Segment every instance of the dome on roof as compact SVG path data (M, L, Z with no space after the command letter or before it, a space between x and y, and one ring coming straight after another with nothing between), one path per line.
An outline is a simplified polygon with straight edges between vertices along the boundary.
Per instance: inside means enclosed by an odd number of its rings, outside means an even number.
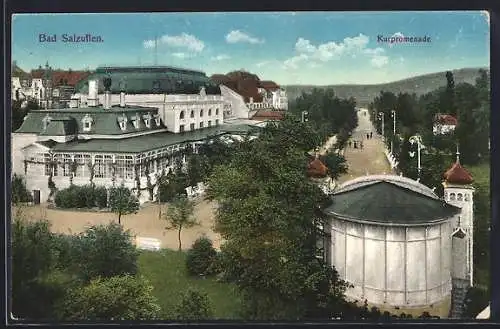
M453 184L464 184L462 185L470 184L474 181L472 176L471 175L466 169L462 167L458 161L457 161L445 172L444 176L445 182Z
M460 209L443 201L429 188L409 178L392 175L375 175L371 176L360 177L345 183L336 190L332 198L333 204L326 209L326 213L340 219L389 225L419 225L446 220L460 211Z

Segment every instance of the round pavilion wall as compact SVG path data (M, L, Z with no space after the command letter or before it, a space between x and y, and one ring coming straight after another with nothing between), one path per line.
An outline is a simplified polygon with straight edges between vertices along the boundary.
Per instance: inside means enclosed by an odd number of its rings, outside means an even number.
M425 307L443 301L451 295L451 276L450 272L451 254L451 224L449 220L417 226L401 225L387 225L344 220L333 218L331 224L332 249L330 253L331 263L339 273L340 278L350 283L353 287L347 289L346 296L354 300L361 301L366 300L371 304L404 308L419 307Z

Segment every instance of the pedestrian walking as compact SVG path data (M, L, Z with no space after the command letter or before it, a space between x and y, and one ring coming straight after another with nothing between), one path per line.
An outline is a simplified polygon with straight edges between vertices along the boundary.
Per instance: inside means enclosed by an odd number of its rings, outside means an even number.
M370 140L372 137L373 132L370 132Z
M360 148L363 149L363 142L360 142Z
M350 139L348 142L348 146L350 149L352 145L352 141Z
M368 140L370 137L368 132L366 135Z

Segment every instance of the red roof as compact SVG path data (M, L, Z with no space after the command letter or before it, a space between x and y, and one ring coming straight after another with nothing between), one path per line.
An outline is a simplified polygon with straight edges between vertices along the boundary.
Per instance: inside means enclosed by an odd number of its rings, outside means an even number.
M260 81L259 86L259 87L264 88L264 89L273 91L274 90L280 89L280 86L274 82L272 81Z
M74 71L52 70L52 82L54 86L65 85L71 86L75 86L79 81L88 77L91 73L87 71ZM36 69L31 71L31 77L35 79L37 78L39 79L44 78L45 70Z
M458 184L464 184L462 185L470 184L474 181L471 175L466 169L462 167L458 161L457 161L445 172L444 177L444 178L447 183Z
M254 115L251 120L281 120L283 119L285 115L285 111L272 111L258 110Z
M434 121L436 124L449 125L455 125L455 127L458 123L457 119L453 116L448 114L437 114L435 117Z
M252 98L254 102L262 102L263 98L262 95L259 94L258 89L260 85L260 80L258 76L244 71L233 71L225 75L219 74L215 74L211 76L211 79L216 82L224 85L233 90L237 93L243 97L245 102L250 102L250 98Z
M319 178L326 177L328 173L328 169L324 163L318 158L316 157L308 164L307 168L307 172L308 176Z

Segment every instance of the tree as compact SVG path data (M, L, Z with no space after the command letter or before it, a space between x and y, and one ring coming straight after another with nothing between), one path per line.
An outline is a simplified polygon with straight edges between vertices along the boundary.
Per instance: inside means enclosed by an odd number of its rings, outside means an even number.
M110 320L151 320L158 319L160 314L160 308L157 300L151 293L153 288L144 278L128 275L116 276L108 278L97 278L91 281L89 285L79 289L72 289L67 296L58 306L58 316L60 320L73 321L91 320L95 321Z
M39 108L38 104L36 102L28 101L25 107L22 106L24 102L23 100L13 100L12 103L12 132L14 132L21 127L21 126L24 121L24 117L32 110L38 110Z
M321 161L325 164L328 169L329 176L333 179L338 179L342 174L346 174L348 170L348 166L345 157L336 153L330 152L320 157Z
M188 287L188 290L184 293L180 302L175 309L175 314L178 319L186 321L193 320L206 320L211 318L213 314L211 303L209 298L206 293L199 292L192 289Z
M12 178L12 184L11 188L12 190L12 202L13 204L24 203L33 201L33 199L31 193L27 190L24 178L21 176L16 175L18 174L14 174Z
M207 275L212 274L211 272L213 264L217 255L217 251L213 247L212 242L208 237L202 236L196 240L193 244L191 248L187 253L186 261L186 265L189 275Z
M51 249L52 243L52 235L50 231L50 224L46 221L26 222L14 217L12 225L12 303L12 313L19 318L42 318L47 315L47 311L45 301L42 302L37 294L37 290L41 290L40 278L49 274L54 262L53 254Z
M336 271L318 257L318 240L323 238L318 223L326 224L321 208L327 206L327 199L318 187L306 177L307 159L304 155L304 147L291 136L284 138L287 127L286 121L282 126L278 124L264 134L265 138L242 143L239 150L227 165L216 167L209 180L207 197L217 201L219 207L216 218L215 229L224 240L221 264L225 279L236 284L240 290L246 318L264 320L293 320L311 318L330 318L339 308L342 303L346 284L340 280Z
M178 233L179 251L182 251L181 234L183 228L189 228L199 224L193 216L194 210L194 202L187 199L187 197L181 195L176 198L168 208L164 218L167 222L165 229L170 230L177 230Z
M107 278L125 274L133 274L137 273L137 261L138 253L136 248L132 242L131 236L129 231L124 231L121 225L115 223L111 223L106 226L92 226L83 233L78 236L77 240L74 244L74 249L70 257L76 265L78 274L87 282L94 278L99 277Z
M135 213L139 210L139 202L137 198L132 193L129 189L122 185L122 186L110 188L109 204L112 212L116 213L118 216L118 223L121 224L121 216L124 215Z
M193 154L188 157L187 174L187 180L189 186L194 186L206 179L207 176L210 169L209 166L209 160L207 156L198 154Z

